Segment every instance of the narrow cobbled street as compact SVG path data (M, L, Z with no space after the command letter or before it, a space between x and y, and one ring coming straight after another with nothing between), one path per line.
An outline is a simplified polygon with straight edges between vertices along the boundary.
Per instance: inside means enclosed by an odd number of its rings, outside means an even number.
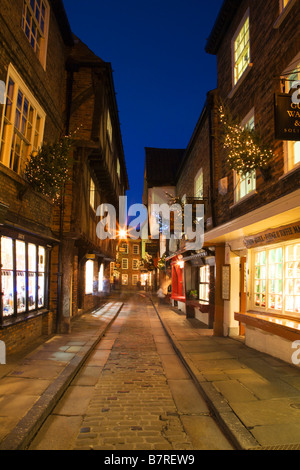
M142 295L133 295L128 297L118 317L94 351L30 446L30 450L88 449L101 450L169 450L228 449L232 448L211 416L207 406L175 352L151 303Z

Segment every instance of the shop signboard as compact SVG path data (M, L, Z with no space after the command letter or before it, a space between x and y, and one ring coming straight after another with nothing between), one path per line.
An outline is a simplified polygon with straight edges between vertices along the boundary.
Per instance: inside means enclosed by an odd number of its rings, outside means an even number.
M275 94L275 138L280 140L291 141L300 141L300 103L293 102L291 94Z

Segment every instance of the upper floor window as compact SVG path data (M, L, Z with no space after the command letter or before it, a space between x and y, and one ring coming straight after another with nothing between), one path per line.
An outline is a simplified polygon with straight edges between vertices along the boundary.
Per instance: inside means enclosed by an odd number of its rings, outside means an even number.
M139 253L139 245L135 244L133 246L133 254L138 255Z
M236 84L244 73L250 63L250 27L249 14L248 11L246 15L243 19L233 39L232 45L233 49L233 85L237 85Z
M22 175L26 161L33 151L37 151L42 142L45 122L45 113L15 70L10 66L8 75L6 93L6 103L3 116L1 130L1 144L0 161L17 173Z
M48 3L44 0L24 0L22 23L22 28L31 45L40 61L44 68L45 67L46 59L46 54L48 35L48 29L49 7Z
M110 113L108 110L107 119L107 132L109 140L110 145L112 146L112 125L111 120Z
M90 206L91 206L93 210L95 210L96 202L96 191L95 184L92 178L90 180Z
M197 198L203 198L203 169L201 168L197 174L194 181L194 197Z
M127 254L129 253L128 244L126 243L121 243L119 249L120 252Z
M235 203L239 201L246 196L256 190L256 171L254 170L242 175L235 172L234 175L234 201ZM251 111L242 123L241 127L250 129L250 130L254 129L254 113L255 112Z

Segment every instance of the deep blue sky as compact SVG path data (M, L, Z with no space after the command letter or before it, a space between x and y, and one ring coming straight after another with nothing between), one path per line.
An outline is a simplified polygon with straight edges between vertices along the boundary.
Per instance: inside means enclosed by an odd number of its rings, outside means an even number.
M215 88L217 83L216 68L216 57L205 53L204 48L220 8L224 0L151 0L63 0L72 30L93 52L104 60L111 63L114 71L114 81L130 188L128 195L128 204L141 203L142 194L145 156L145 147L175 148L186 148L190 139L205 102L207 91Z

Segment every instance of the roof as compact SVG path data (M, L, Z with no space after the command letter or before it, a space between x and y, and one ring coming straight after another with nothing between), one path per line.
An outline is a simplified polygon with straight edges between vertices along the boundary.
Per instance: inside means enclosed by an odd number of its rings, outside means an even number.
M224 0L216 20L212 30L206 44L205 51L210 54L216 55L224 36L227 31L230 24L237 11L238 8L241 4L241 0Z
M71 59L76 63L82 65L84 64L88 66L99 65L103 65L106 63L93 52L89 48L86 44L81 41L74 33L73 38L74 46L71 51L69 58L69 60Z
M71 29L64 5L62 0L51 0L51 5L54 13L56 17L57 22L59 26L62 37L64 41L67 46L73 46L73 38Z
M148 187L161 186L174 186L176 183L176 176L177 170L183 158L186 149L172 149L150 148L146 147L145 150L146 157L145 158L145 162L146 178Z

